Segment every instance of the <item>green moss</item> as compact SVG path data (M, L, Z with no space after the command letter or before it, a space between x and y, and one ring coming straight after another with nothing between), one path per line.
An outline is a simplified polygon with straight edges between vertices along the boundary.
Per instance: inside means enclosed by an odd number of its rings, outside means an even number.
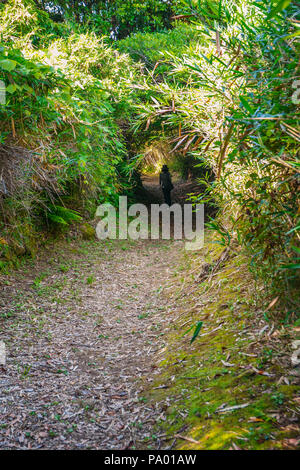
M79 228L82 235L83 239L88 240L95 238L95 229L90 224L86 223L85 223L81 225L80 226Z
M233 445L243 449L258 449L281 448L283 440L290 437L293 431L281 430L275 417L276 413L287 416L292 413L295 406L293 400L300 388L292 385L278 385L278 379L287 372L280 365L273 361L273 352L265 348L261 349L259 344L253 355L253 340L246 333L253 329L258 318L256 307L256 297L251 277L244 267L245 261L242 254L231 255L214 278L213 286L204 282L189 289L190 297L183 296L179 300L178 308L182 308L183 312L175 323L167 338L168 344L163 358L160 362L161 372L148 392L149 398L156 402L168 400L167 419L159 425L171 440L177 433L197 442L192 442L177 438L176 444L178 449L229 449ZM190 337L183 334L182 325L186 323L186 329L198 321L203 321L203 327L195 342L190 345ZM208 245L205 254L205 261L214 264L222 250L216 245ZM247 406L226 411L227 408L241 405ZM188 272L185 285L189 285ZM180 433L181 427L189 429ZM202 308L195 308L198 302ZM190 278L190 286L194 285Z

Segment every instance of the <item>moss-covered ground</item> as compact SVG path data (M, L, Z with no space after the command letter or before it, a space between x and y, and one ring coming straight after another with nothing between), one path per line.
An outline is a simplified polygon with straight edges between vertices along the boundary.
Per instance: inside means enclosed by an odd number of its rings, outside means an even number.
M299 371L291 365L291 344L299 335L299 323L287 324L281 320L280 313L271 308L265 313L270 300L263 298L261 287L256 284L247 270L244 255L233 249L224 256L224 248L210 241L206 246L201 257L187 252L173 282L165 290L175 311L170 317L171 328L166 339L168 346L161 350L158 359L160 372L146 394L151 403L161 401L167 417L157 422L157 435L162 437L164 448L190 449L296 449L299 445L299 417L300 409L299 386ZM200 320L204 323L197 338L191 343L193 331ZM223 253L224 261L219 262Z

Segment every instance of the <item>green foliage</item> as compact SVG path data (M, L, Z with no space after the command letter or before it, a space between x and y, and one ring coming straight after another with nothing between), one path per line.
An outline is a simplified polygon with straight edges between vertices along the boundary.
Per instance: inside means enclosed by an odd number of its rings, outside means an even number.
M118 120L130 92L127 88L129 82L134 79L140 67L130 62L129 57L114 50L92 32L73 32L52 22L47 14L37 9L33 1L12 0L0 6L1 21L0 32L0 79L6 84L6 103L0 105L0 141L13 162L15 158L15 148L26 149L26 158L22 160L23 172L20 176L23 182L20 186L16 179L2 203L5 224L3 234L5 239L15 238L15 233L10 233L9 226L14 227L14 221L26 217L28 224L36 228L42 220L46 209L47 222L64 225L77 218L69 219L73 211L68 212L67 206L80 210L93 208L101 201L114 200L119 192L130 190L132 184L129 180L131 168L126 156L126 146ZM0 166L0 175L7 170Z
M10 0L0 5L0 78L6 85L6 105L0 105L0 143L13 156L15 147L30 150L30 165L25 158L24 185L16 185L3 200L3 252L8 250L12 220L26 220L27 233L37 233L46 211L47 221L61 226L70 221L52 207L91 212L100 201L116 202L119 193L131 193L133 179L138 180L136 168L143 160L151 169L166 158L159 149L168 148L166 159L182 174L199 169L200 182L204 189L200 198L194 197L193 202L217 203L226 220L210 221L209 226L220 233L220 243L226 246L236 240L248 251L250 268L274 290L281 289L290 299L299 277L299 116L298 63L299 41L298 7L296 1L212 0L194 0L159 2L155 0L116 2L91 1L84 5L80 2L41 2L39 9L33 0ZM19 233L18 244L23 241ZM116 38L121 40L109 45ZM213 182L210 173L216 175Z
M47 214L48 219L49 219L57 224L67 225L68 224L74 221L78 221L82 220L82 218L77 212L58 205L53 205L49 207L49 211Z
M83 2L79 0L73 0L71 3L65 0L43 1L38 0L37 3L44 9L49 12L54 19L60 21L71 21L76 23L87 24L94 29L100 34L110 36L118 39L123 38L134 32L139 31L147 32L154 31L158 31L170 27L172 0L144 0L140 1L124 0L116 0L112 1L102 0L87 0Z
M166 71L171 67L166 66L171 63L173 54L179 57L186 53L188 45L192 48L197 46L203 39L201 34L195 26L190 25L181 24L169 31L154 33L143 33L139 32L132 35L127 38L117 42L116 46L120 52L128 53L135 61L141 61L145 64L147 68L155 68L154 73L159 74Z
M173 150L204 160L215 172L216 182L210 185L198 201L207 201L214 197L231 227L217 229L222 235L224 245L236 238L246 249L250 256L250 267L255 274L262 276L272 289L294 289L299 279L299 260L292 246L299 247L299 162L298 143L300 139L296 84L299 44L297 40L298 26L295 20L298 10L296 2L256 2L249 0L225 1L189 1L181 2L179 13L189 16L201 36L196 47L188 44L184 53L169 52L168 70L157 83L152 78L146 81L145 92L150 99L138 105L139 119L135 124L135 133L143 133L145 139L154 139L157 133L174 143Z

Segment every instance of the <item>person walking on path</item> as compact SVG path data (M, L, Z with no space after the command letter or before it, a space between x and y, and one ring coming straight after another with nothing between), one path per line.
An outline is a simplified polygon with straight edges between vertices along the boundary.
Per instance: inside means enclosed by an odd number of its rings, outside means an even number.
M171 176L168 169L167 165L163 165L161 173L160 172L159 182L163 192L164 198L165 203L170 206L171 206L171 192L174 187L172 183Z

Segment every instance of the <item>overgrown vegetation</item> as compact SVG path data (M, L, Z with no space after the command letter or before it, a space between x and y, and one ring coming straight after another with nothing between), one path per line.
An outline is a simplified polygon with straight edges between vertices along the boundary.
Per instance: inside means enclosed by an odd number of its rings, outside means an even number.
M299 123L297 84L299 43L297 39L299 35L297 15L300 11L296 2L192 2L185 2L185 12L192 16L200 38L196 44L188 45L183 53L168 52L168 71L160 75L160 62L152 70L151 99L141 106L137 129L146 128L151 138L159 129L174 141L174 150L182 149L183 153L199 158L212 167L216 176L215 183L208 182L206 194L194 200L207 202L213 197L222 209L221 222L211 224L229 244L234 237L248 250L252 271L264 278L272 289L286 290L289 298L299 279L299 141L300 137L297 127ZM167 61L164 53L162 62Z
M299 116L300 88L299 65L299 2L292 0L115 0L50 0L2 0L0 7L0 271L3 290L0 302L0 318L3 329L0 344L3 410L0 421L2 448L98 448L265 449L299 448L299 333L300 203ZM97 205L107 201L117 206L119 194L140 202L159 201L160 193L152 178L166 162L174 175L174 200L206 203L206 246L199 252L184 251L183 243L158 240L96 240L92 221ZM39 247L47 241L41 256L34 259ZM141 174L149 176L141 185ZM22 270L10 269L22 263Z
M126 146L116 118L122 110L124 100L128 102L126 94L126 81L133 80L140 67L134 65L127 56L119 54L92 32L83 33L80 29L71 29L66 25L58 25L52 22L46 13L39 11L31 1L22 2L13 0L1 6L1 38L0 61L1 78L6 83L6 105L0 105L1 121L1 170L2 246L6 252L12 237L28 251L33 233L43 230L45 223L63 224L75 218L74 213L63 208L91 210L101 200L114 199L119 190L126 188L130 167L126 163ZM17 165L23 165L23 172L17 180L15 176ZM23 148L31 151L18 159L15 154ZM12 161L10 171L6 171L8 161Z

